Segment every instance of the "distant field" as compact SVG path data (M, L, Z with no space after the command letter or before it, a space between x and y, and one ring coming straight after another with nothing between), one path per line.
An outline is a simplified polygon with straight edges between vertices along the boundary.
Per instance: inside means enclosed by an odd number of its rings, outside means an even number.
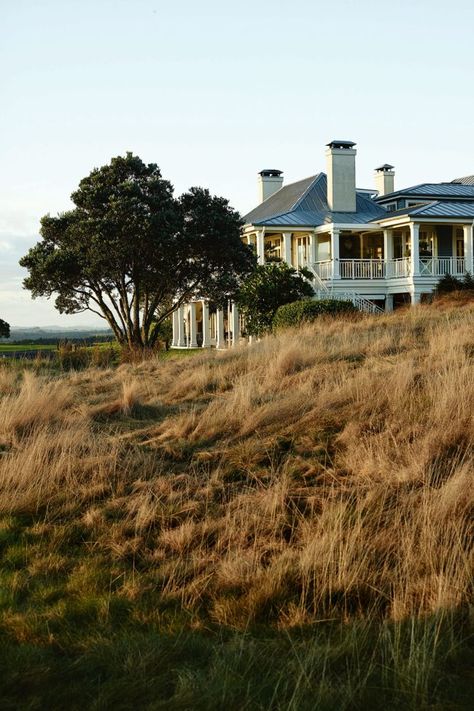
M32 351L47 350L56 350L57 346L56 344L39 345L7 344L0 344L0 352Z

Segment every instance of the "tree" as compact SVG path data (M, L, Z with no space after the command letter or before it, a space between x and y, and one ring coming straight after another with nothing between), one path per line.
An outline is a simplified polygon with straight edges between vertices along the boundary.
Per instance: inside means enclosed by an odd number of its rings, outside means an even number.
M308 280L310 274L303 270L299 273L284 262L258 265L253 273L244 283L237 297L237 302L246 320L246 326L249 334L260 335L270 330L272 326L273 317L280 306L314 295L314 290Z
M0 338L9 338L10 336L10 325L6 322L4 320L0 319Z
M154 164L145 165L139 157L127 152L125 157L114 157L109 164L94 170L80 182L79 188L71 195L75 208L54 218L47 214L41 221L41 240L19 262L29 273L23 284L35 296L55 297L55 305L60 312L71 314L90 311L106 320L120 344L140 348L153 346L158 337L160 323L168 318L176 306L192 298L206 298L224 302L237 291L243 278L252 271L255 259L251 249L240 238L241 219L224 198L211 196L207 189L192 188L178 199L174 198L171 184L162 178L159 168Z

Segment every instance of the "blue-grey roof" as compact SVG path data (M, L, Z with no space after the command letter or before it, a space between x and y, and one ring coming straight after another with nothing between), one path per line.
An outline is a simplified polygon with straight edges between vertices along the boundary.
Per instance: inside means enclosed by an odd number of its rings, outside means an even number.
M352 213L342 212L332 212L329 208L327 201L327 177L323 172L311 177L289 185L282 188L250 212L244 218L244 223L253 225L274 227L287 226L314 227L332 222L342 224L364 224L387 215L386 210L364 193L356 192L356 212Z
M419 217L423 218L432 217L457 218L465 218L474 219L474 202L458 201L450 201L442 200L440 201L433 201L427 204L409 207L394 211L386 212L383 219L390 219L394 217L402 216Z
M426 183L413 186L377 197L376 202L387 202L399 197L412 197L432 199L450 199L448 198L474 200L474 185L455 183Z

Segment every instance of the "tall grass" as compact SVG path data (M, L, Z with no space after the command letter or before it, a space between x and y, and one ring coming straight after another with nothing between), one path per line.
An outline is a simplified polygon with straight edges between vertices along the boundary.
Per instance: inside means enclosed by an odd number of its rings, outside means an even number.
M0 510L3 514L5 600L1 606L0 630L10 642L46 646L57 643L92 653L98 643L90 629L103 630L120 618L133 637L144 624L150 633L187 634L188 644L202 645L210 666L186 667L169 692L170 708L220 708L218 698L236 708L430 708L449 685L449 666L466 644L472 600L472 506L474 379L474 310L466 303L453 308L422 307L390 316L357 320L333 319L263 340L251 347L178 359L121 365L117 370L91 370L55 377L0 369ZM239 655L262 665L272 645L285 651L264 680ZM221 642L204 642L204 630L222 631ZM200 707L206 685L217 694ZM216 662L216 649L230 666ZM85 642L80 619L89 631Z

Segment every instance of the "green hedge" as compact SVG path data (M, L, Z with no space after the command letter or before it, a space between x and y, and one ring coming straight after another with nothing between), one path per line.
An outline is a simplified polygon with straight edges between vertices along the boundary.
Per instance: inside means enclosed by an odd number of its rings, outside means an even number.
M349 301L327 299L323 300L304 299L286 304L278 308L273 319L273 325L274 329L278 329L291 327L314 321L319 316L328 314L332 315L357 311L356 307Z

